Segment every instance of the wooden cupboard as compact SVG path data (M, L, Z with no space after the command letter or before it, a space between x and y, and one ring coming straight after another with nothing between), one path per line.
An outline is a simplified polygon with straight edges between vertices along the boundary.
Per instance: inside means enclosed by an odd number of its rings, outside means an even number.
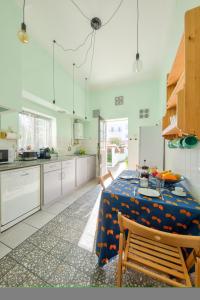
M179 137L190 135L196 135L200 140L200 6L186 12L185 17L185 31L180 43L172 68L167 77L167 98L166 113L163 119L163 136L169 140Z

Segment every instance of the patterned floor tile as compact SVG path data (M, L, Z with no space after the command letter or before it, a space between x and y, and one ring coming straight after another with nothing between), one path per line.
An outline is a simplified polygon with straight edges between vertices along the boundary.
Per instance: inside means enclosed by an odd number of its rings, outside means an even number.
M20 284L19 283L19 287L24 288L40 288L51 287L51 285L47 284L45 281L41 280L41 279L30 272L29 271L24 281Z
M30 270L34 270L34 268L43 257L46 256L46 252L36 247L36 248L21 259L20 263L25 267Z
M31 266L30 264L30 271L45 281L47 281L56 269L60 263L60 260L57 259L51 255L47 254L46 254L42 257L41 257L38 259L36 265L34 262Z
M70 250L66 257L65 257L64 261L71 265L72 265L78 270L84 273L91 274L96 265L97 261L96 257L89 252L79 247L73 246Z
M46 235L53 234L57 231L57 225L59 225L55 223L54 219L52 220L39 230L40 232Z
M31 243L28 241L24 241L23 243L18 246L12 251L10 252L9 256L10 256L14 259L19 262L26 256L31 252L36 249L36 246L35 246Z
M3 280L1 280L0 283L0 288L9 288L9 287L8 283Z
M60 234L61 233L58 233L60 238L61 238L74 244L78 244L79 238L80 240L81 232L79 231L74 230L76 229L69 228L69 229L64 231Z
M55 287L65 287L69 286L69 284L73 282L73 279L77 271L75 268L65 263L61 263L52 275L48 280L48 283Z
M14 268L9 271L3 278L3 281L10 287L16 287L26 279L28 272L24 267L19 264L17 264Z
M10 257L8 255L6 256L0 260L0 278L1 278L13 268L14 268L16 264L17 264L15 260L14 260Z
M56 245L49 253L51 255L55 257L60 260L63 260L68 254L72 245L70 242L62 240L60 240Z
M42 232L39 232L39 233L31 237L30 237L29 241L39 248L45 251L45 252L49 252L59 241L59 238L52 234L51 235L47 235Z

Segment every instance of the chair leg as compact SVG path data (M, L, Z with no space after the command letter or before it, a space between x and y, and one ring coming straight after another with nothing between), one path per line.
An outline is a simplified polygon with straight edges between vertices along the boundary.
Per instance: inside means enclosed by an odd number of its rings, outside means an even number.
M119 246L119 256L118 265L117 280L117 286L120 287L122 286L122 263L123 247L123 235L124 234L120 233Z
M195 287L198 287L199 289L200 285L200 258L198 257L196 257L195 270Z

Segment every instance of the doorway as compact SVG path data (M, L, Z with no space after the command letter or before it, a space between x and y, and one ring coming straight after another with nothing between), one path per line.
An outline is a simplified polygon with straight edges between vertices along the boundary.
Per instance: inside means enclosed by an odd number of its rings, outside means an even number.
M106 120L105 119L103 129L104 127L104 133L100 134L104 137L104 147L102 147L102 157L104 157L105 158L101 160L104 164L103 170L105 175L105 171L110 170L113 174L115 176L119 175L122 171L128 168L128 119L113 119L111 120Z

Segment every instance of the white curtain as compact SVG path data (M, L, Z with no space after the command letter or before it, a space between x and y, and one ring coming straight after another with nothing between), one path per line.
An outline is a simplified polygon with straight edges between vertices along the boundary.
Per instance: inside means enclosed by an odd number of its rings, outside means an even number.
M36 115L28 112L24 112L19 114L19 129L20 135L19 144L19 149L24 148L22 149L26 149L28 145L29 146L30 146L32 150L39 150L40 148L47 147L52 147L52 120L39 115Z

